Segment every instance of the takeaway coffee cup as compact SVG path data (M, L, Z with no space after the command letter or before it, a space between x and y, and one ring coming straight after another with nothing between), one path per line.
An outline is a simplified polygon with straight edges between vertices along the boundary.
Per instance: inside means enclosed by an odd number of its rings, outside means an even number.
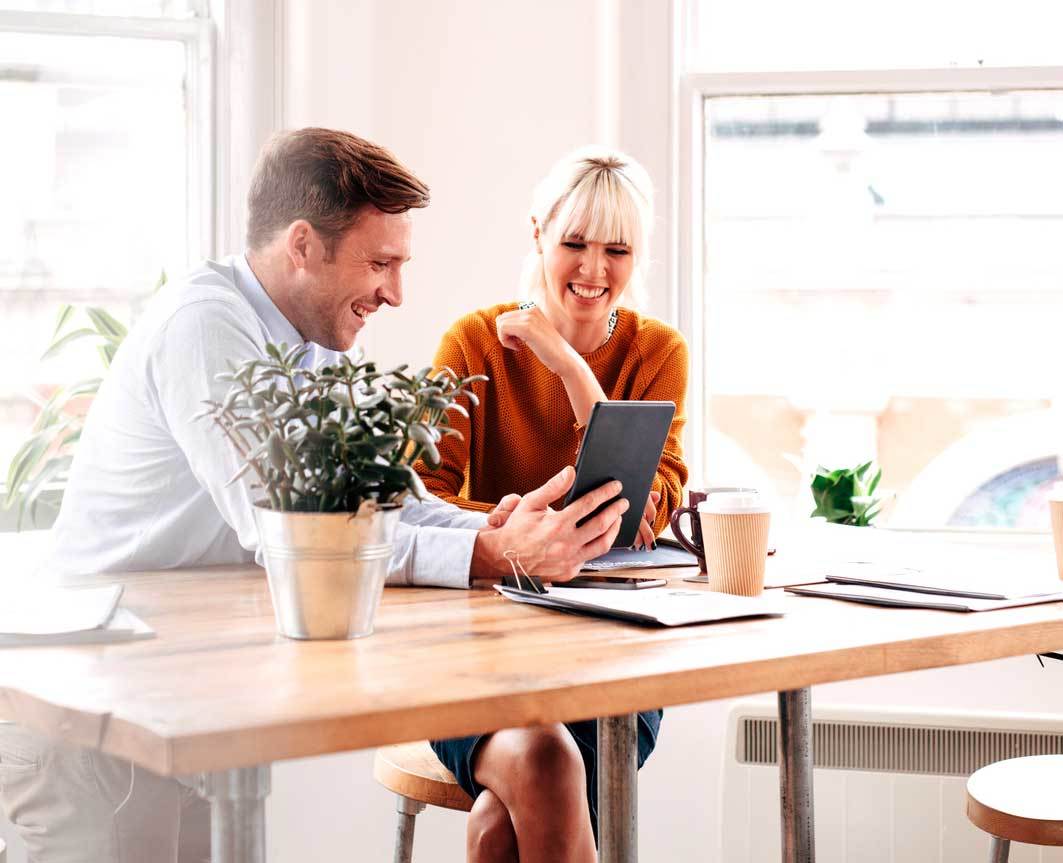
M1049 503L1058 575L1063 580L1063 483L1056 483L1049 497Z
M768 543L770 514L756 492L714 492L697 506L704 540L709 588L716 591L747 596L758 596L763 591Z
M710 487L702 489L692 489L688 490L689 505L675 509L672 513L670 519L671 530L677 541L688 551L697 557L701 572L706 572L706 562L701 524L698 512L698 507L710 494L725 492L737 492L756 493L756 489L740 487ZM688 537L682 530L681 521L683 515L691 515L690 534Z

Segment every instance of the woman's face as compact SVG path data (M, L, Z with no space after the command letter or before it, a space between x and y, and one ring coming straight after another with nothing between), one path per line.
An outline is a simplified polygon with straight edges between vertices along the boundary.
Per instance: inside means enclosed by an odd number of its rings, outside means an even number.
M624 244L586 241L577 236L563 236L555 240L543 236L541 241L546 289L546 303L575 323L593 325L606 319L619 302L631 279L635 261L632 249Z

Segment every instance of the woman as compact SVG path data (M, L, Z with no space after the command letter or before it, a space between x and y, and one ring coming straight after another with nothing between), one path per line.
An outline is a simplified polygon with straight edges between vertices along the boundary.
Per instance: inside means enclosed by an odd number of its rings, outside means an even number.
M448 366L461 376L486 373L490 381L473 387L481 402L466 419L451 415L463 437L446 436L439 447L442 463L439 469L418 468L428 490L460 506L488 512L507 495L532 490L575 461L583 430L595 402L613 399L672 400L678 406L645 510L638 545L650 545L680 501L687 474L681 449L687 369L687 348L679 333L658 320L642 316L625 305L642 287L652 216L652 188L647 174L634 160L620 153L589 149L575 152L558 163L535 191L531 221L533 248L525 264L524 283L530 302L501 304L466 315L448 330L436 355L435 366ZM467 831L468 860L475 862L596 861L596 725L593 721L500 731L494 734L433 742L433 749L475 801ZM639 766L653 750L662 712L639 714Z

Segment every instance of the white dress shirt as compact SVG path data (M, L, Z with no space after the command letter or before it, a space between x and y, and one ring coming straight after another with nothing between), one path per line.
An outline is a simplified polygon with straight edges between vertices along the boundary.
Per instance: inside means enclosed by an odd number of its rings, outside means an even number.
M266 342L300 344L304 340L271 300L241 254L218 262L208 261L183 280L165 285L123 343L93 403L77 448L61 510L54 529L55 543L50 568L54 576L253 562L259 542L252 512L251 479L227 485L242 463L230 443L209 419L193 420L207 399L221 401L230 385L214 378L229 366L265 354ZM388 584L466 587L476 531L486 523L483 514L466 512L431 496L419 502L407 495L390 562ZM338 358L336 353L312 344L307 367Z

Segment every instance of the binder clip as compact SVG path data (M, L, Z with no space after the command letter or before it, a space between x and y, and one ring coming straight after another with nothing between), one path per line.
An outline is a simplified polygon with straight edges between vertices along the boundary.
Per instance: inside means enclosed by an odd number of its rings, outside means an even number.
M537 578L528 574L520 560L517 552L512 550L503 551L503 557L510 563L513 575L503 577L503 583L507 586L519 590L536 594L546 594L546 590Z

